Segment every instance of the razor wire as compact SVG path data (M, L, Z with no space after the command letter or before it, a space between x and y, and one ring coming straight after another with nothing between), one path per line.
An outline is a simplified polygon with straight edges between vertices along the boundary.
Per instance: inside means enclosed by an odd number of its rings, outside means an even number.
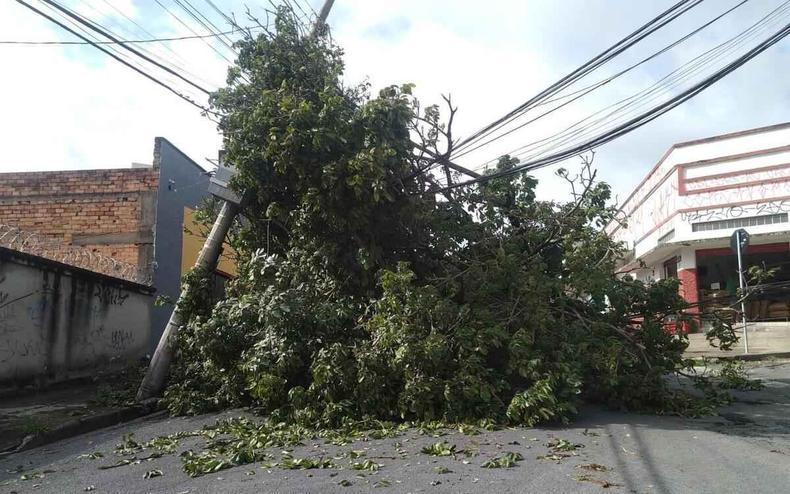
M26 231L16 227L0 223L0 246L16 251L44 258L91 271L149 286L152 284L152 274L150 270L94 251L90 249L65 243L55 238L45 236L37 233Z

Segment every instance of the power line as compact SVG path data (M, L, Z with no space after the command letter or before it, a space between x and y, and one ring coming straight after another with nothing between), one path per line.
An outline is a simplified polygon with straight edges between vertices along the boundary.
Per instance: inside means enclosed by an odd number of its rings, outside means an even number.
M116 6L109 0L103 0L103 2L120 15L127 20L137 27L139 31L149 38L156 38L156 36L151 33L141 25L128 15ZM169 46L165 44L164 47L177 58L175 60L179 60L185 63L185 61L173 50Z
M575 136L584 135L606 123L606 119L628 108L633 107L626 115L643 106L674 87L679 85L691 75L708 65L714 60L724 55L753 38L763 30L781 20L781 16L774 20L770 18L786 13L790 5L790 0L785 2L737 35L700 54L671 72L649 87L627 98L622 99L578 121L559 133L517 148L505 154L528 160L559 146L566 143ZM585 122L612 108L618 108L599 119L576 130L572 130ZM525 150L545 147L552 143L551 147L525 157Z
M28 41L6 40L0 40L0 45L42 45L47 46L56 45L88 45L92 44L103 45L134 44L154 43L175 41L201 39L216 37L221 34L234 34L239 31L236 29L227 31L219 33L200 35L173 37L143 39L114 41L98 41L94 42L78 41Z
M202 106L169 85L130 63L101 45L97 45L92 42L86 37L65 24L46 13L32 6L24 0L16 0L17 2L81 39L87 42L114 59L155 83L161 86L206 113L217 115L217 113Z
M96 0L76 0L95 13L99 18L108 17L109 23L118 25L122 32L134 33L129 37L155 38L159 37L148 31L131 17L115 6L108 0L102 1L113 10L109 11L100 9L94 5ZM215 82L209 81L185 68L187 62L181 57L166 42L149 49L141 44L137 45L139 50L151 57L191 78L192 80L208 87L218 87ZM124 36L97 22L91 20L96 25L104 29L123 41L130 36ZM60 17L68 21L82 31L86 32L82 27L51 7L47 7ZM136 26L136 30L129 29L127 25L116 21L117 14ZM169 59L167 55L161 54L156 50L161 47L173 54L173 59ZM90 20L92 17L83 13L76 7L72 7L73 11L79 14L84 18ZM94 36L89 36L96 41L105 41ZM141 37L139 32L145 33ZM164 74L165 79L170 77Z
M527 110L534 105L557 93L590 73L690 10L700 4L704 0L681 0L627 36L597 55L581 66L562 78L502 117L487 125L459 143L455 148L459 151L495 131L514 118Z
M195 35L199 36L197 32L190 26L186 23L178 16L169 9L159 0L154 0L158 5L183 26ZM220 51L214 46L206 41L206 38L201 40L222 58L228 62L228 63L233 64L233 61L229 59Z
M697 84L667 101L617 127L583 143L550 156L477 178L454 184L450 184L440 189L427 191L427 193L439 193L459 187L466 186L535 169L564 160L572 156L595 148L630 132L644 125L697 95L752 59L790 34L790 22L784 27L743 55L726 66Z
M552 99L536 105L533 108L540 106L572 96L574 97L547 111L502 133L474 145L465 149L459 153L454 155L453 158L457 159L478 149L492 143L513 133L538 120L570 104L597 89L622 76L677 46L702 31L733 11L747 3L748 0L741 0L740 2L702 25L666 46L635 63L602 80L587 86L568 95ZM527 114L525 112L520 115Z
M89 39L97 42L102 40L92 31L86 28L82 25L51 6L45 4L44 6L51 11L52 15L57 16L77 30L84 34ZM124 50L119 50L119 46L105 45L107 49L111 51L131 64L145 71L145 65L135 57ZM175 78L171 78L168 74L164 73L160 75L161 79L169 84L179 84ZM149 52L151 56L156 57L156 55ZM96 11L100 15L105 15L100 12ZM194 96L186 94L191 97ZM88 3L87 5L92 8Z
M233 17L229 16L221 9L211 0L205 0L206 3L219 15L224 18L227 23L239 29L244 29L237 24L235 20L235 16Z
M786 1L742 32L699 55L674 70L649 87L635 94L610 105L576 122L558 133L530 143L505 153L522 161L530 161L565 144L577 136L590 135L591 131L606 124L607 119L615 121L654 100L660 95L679 85L686 79L714 60L731 51L739 45L759 34L759 29L763 30L782 19L770 19L787 11L790 0ZM620 106L618 108L593 122L575 130L579 125L608 110ZM475 169L482 170L498 160L492 160ZM634 107L620 116L610 119L614 114L621 113L630 107ZM541 149L530 154L528 150Z
M211 94L211 91L206 89L175 71L144 54L134 48L129 46L125 43L94 23L88 21L78 14L52 0L40 0L53 7L76 21L101 35L115 42L123 48L131 52L141 58L178 78L197 89L206 94Z
M64 15L59 11L46 4L43 6L51 11L51 15L55 16L82 33L89 39L98 42L100 40L94 32L85 28L83 25L76 22L72 19ZM141 69L145 69L145 65L132 56L127 51L119 50L117 46L105 45L108 50L111 51L131 64ZM174 78L170 79L168 74L163 73L160 77L166 82L170 84L179 84Z
M689 0L682 0L646 23L630 34L594 57L584 64L548 87L504 116L463 140L456 147L456 151L466 147L500 128L509 121L524 113L533 107L544 102L546 98L558 93L631 47L697 5L703 0L696 0L692 5L686 5ZM676 13L679 8L683 9Z
M197 9L187 0L174 0L185 12L202 26L210 33L216 33L220 31L202 12ZM233 41L227 38L230 42L229 45L221 36L216 39L235 54L236 52L232 45Z

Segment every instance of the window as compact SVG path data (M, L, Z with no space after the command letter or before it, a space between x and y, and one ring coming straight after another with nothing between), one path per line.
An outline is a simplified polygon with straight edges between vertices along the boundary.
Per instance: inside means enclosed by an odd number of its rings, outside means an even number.
M789 222L787 213L769 215L749 217L694 223L692 225L692 232L730 229L762 225L766 225Z
M658 244L663 244L673 239L675 235L675 231L676 230L672 229L664 235L660 237L657 241Z
M664 262L663 266L664 268L664 278L672 278L677 279L677 271L678 261L677 257L674 257Z

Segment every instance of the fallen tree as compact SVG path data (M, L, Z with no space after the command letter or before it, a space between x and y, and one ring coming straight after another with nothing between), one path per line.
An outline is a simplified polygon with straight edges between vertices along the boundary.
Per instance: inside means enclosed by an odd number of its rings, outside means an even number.
M666 317L694 324L674 279L647 284L613 275L623 248L604 233L603 226L616 219L608 185L596 181L589 160L575 177L560 169L573 193L570 202L536 200L536 179L522 173L439 194L431 168L443 169L451 152L454 108L448 97L446 123L437 106L422 108L408 85L388 87L371 97L368 85L348 86L343 81L342 51L325 35L306 36L291 11L280 9L271 30L241 42L238 64L229 74L228 85L211 99L220 119L228 159L239 171L235 186L251 197L233 241L240 255L239 276L228 285L226 298L213 305L199 289L180 305L187 323L178 334L176 362L165 397L171 412L188 414L248 404L277 419L312 426L338 426L352 419L469 421L483 419L528 425L571 419L582 399L630 409L692 414L698 402L668 386L666 376L683 372L690 366L683 358L686 340L665 330ZM506 156L490 172L515 167L517 161ZM192 272L185 282L205 284L204 273Z

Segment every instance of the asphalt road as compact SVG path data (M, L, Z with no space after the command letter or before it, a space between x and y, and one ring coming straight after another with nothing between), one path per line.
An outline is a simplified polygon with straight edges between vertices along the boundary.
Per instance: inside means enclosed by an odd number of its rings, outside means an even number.
M194 430L221 417L236 416L244 412L188 418L153 417L66 440L0 460L0 492L71 493L135 493L158 492L186 494L223 492L234 493L300 493L407 492L584 493L591 492L678 493L769 493L790 492L790 362L761 363L750 374L765 380L767 387L761 391L738 393L739 401L721 411L719 416L694 420L620 413L587 407L577 422L566 428L505 429L469 436L453 430L438 439L411 429L398 438L361 441L339 447L314 440L291 450L294 457L330 458L343 469L284 470L254 463L195 478L186 475L177 454L101 471L98 467L119 461L113 450L126 433L133 432L139 441L180 431ZM480 450L476 456L434 457L421 453L421 447L445 440L459 451L469 446ZM537 458L550 453L546 443L557 437L583 446L561 460ZM365 450L364 457L382 465L378 471L362 474L348 467L350 450ZM506 452L518 452L525 458L512 468L482 469L482 462ZM181 441L178 451L199 446L205 439L192 437ZM160 470L163 475L145 479L146 472ZM101 452L104 457L92 459L80 455ZM583 469L582 465L601 465L596 470ZM282 454L277 447L273 449L275 460Z

